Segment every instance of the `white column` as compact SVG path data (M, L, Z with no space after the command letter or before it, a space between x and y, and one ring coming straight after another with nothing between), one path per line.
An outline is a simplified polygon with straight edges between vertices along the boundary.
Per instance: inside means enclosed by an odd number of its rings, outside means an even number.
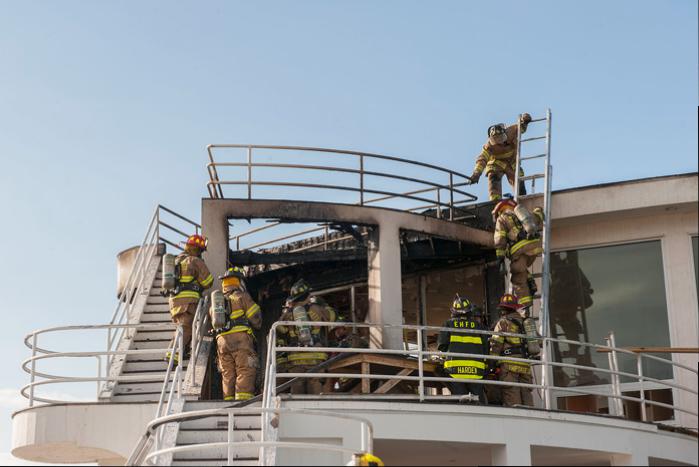
M512 439L508 444L493 446L491 452L492 465L513 466L532 466L531 455L531 448L529 444L520 440Z
M210 290L216 290L221 286L218 277L226 272L229 249L228 236L229 236L228 223L228 219L224 211L216 201L208 200L203 200L202 207L202 233L207 237L208 241L207 251L203 253L203 258L214 278L214 284Z
M630 454L614 454L610 456L610 465L614 467L619 466L649 466L648 456L647 454L643 454L639 452L635 452Z
M369 308L368 319L370 323L402 325L402 294L400 241L398 225L390 222L383 222L369 235L368 244L368 286ZM403 344L402 332L399 328L382 331L378 329L371 329L370 346L374 348L403 349Z

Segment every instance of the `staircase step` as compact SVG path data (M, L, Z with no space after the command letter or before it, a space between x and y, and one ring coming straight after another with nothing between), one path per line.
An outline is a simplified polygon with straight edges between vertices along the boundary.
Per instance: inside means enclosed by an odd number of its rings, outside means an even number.
M196 444L216 442L227 442L228 438L228 429L185 429L181 428L178 433L177 444ZM249 441L261 441L261 430L234 430L234 439L236 442Z
M165 347L159 349L155 349L151 352L142 353L131 355L126 359L126 362L139 361L152 361L161 360L165 361L166 352L170 349L166 349L167 345L163 346Z
M149 295L147 300L146 305L156 305L169 304L169 301L167 297Z
M165 372L167 368L168 363L163 360L164 355L161 355L159 359L141 359L127 360L124 367L124 373L149 372Z
M145 313L141 315L140 323L172 323L170 312L166 313Z
M147 303L144 309L144 313L159 312L165 312L169 314L170 312L169 304L165 303L151 304Z
M156 393L141 393L119 394L113 395L110 400L113 402L158 402L161 392L159 391Z
M163 377L160 381L149 382L119 383L114 392L115 395L138 394L155 393L159 394L162 390L164 379L164 374ZM171 386L168 383L168 388Z
M135 336L134 341L170 340L173 336L176 329L176 327L173 323L171 329L155 330L149 331L139 330Z
M174 453L174 460L190 460L202 458L216 458L225 460L227 457L227 447L213 447L211 448L198 448L188 451ZM234 452L234 459L247 460L257 460L259 455L259 447L241 446L236 446ZM187 444L178 444L178 446L186 446Z
M200 430L204 429L213 430L227 430L227 415L225 414L218 416L214 416L193 420L189 420L181 423L180 428L185 429ZM238 415L234 417L235 430L261 430L261 419L260 415Z
M129 348L132 350L158 349L166 349L169 347L170 341L172 334L170 334L170 338L166 339L148 340L134 340Z
M195 458L197 459L177 460L173 459L172 464L174 466L224 466L228 465L237 466L255 466L259 465L257 458L248 460L235 460L229 465L226 458Z

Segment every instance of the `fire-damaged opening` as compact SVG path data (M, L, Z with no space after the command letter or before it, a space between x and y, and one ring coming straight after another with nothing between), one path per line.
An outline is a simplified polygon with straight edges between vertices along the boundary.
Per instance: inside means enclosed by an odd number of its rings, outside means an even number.
M287 237L289 232L311 231L305 238L284 243L267 241L256 249L235 248L240 245L239 240L231 242L228 258L228 264L246 268L248 289L253 299L260 305L263 315L263 326L255 335L260 367L257 376L259 389L264 378L268 334L271 327L280 317L291 286L301 277L311 285L313 295L321 295L343 321L361 323L368 321L369 297L367 284L368 272L368 238L375 226L334 223L320 224L306 224L282 222ZM440 238L422 233L400 230L402 305L403 324L441 326L450 316L449 307L457 293L468 297L485 311L485 317L496 320L495 307L500 296L504 291L502 278L498 274L493 250L464 242ZM215 364L210 364L208 381L209 397L213 399L222 398L219 375ZM403 343L406 348L417 343L416 333L406 331L403 335ZM436 333L425 337L426 348L436 350ZM256 220L262 228L278 220ZM364 338L368 338L368 329L353 331ZM216 350L212 348L212 362Z

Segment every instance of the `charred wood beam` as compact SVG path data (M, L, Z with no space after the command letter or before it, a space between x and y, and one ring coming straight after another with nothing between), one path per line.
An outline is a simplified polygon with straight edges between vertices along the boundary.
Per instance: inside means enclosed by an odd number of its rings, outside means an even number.
M326 262L365 259L367 255L366 248L356 248L358 249L346 250L310 251L299 252L265 253L258 253L250 251L230 251L229 258L231 263L244 266L248 265L273 264L290 264L312 262Z
M364 248L351 250L337 250L291 253L258 253L246 251L242 252L231 252L229 256L230 263L241 266L264 265L297 264L302 263L348 261L357 260L366 260L367 252ZM456 251L440 251L435 253L421 249L415 250L409 250L401 255L403 260L410 261L426 261L430 262L449 261L470 261L484 257L477 252L464 253L455 248Z

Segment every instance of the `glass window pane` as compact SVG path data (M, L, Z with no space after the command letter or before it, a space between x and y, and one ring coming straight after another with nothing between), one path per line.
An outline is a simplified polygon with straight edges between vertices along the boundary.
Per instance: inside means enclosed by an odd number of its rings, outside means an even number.
M552 277L550 301L552 336L560 338L599 344L605 344L604 339L611 330L615 333L617 347L632 346L670 346L662 257L660 240L633 244L558 252L551 254L551 271ZM608 369L608 355L588 348L573 345L562 344L554 346L554 357L558 361ZM609 382L608 374L559 368L554 374L556 384L566 386L605 384ZM644 374L655 378L664 379L672 378L672 370L669 365L645 359ZM636 358L620 355L619 360L620 370L636 374Z

